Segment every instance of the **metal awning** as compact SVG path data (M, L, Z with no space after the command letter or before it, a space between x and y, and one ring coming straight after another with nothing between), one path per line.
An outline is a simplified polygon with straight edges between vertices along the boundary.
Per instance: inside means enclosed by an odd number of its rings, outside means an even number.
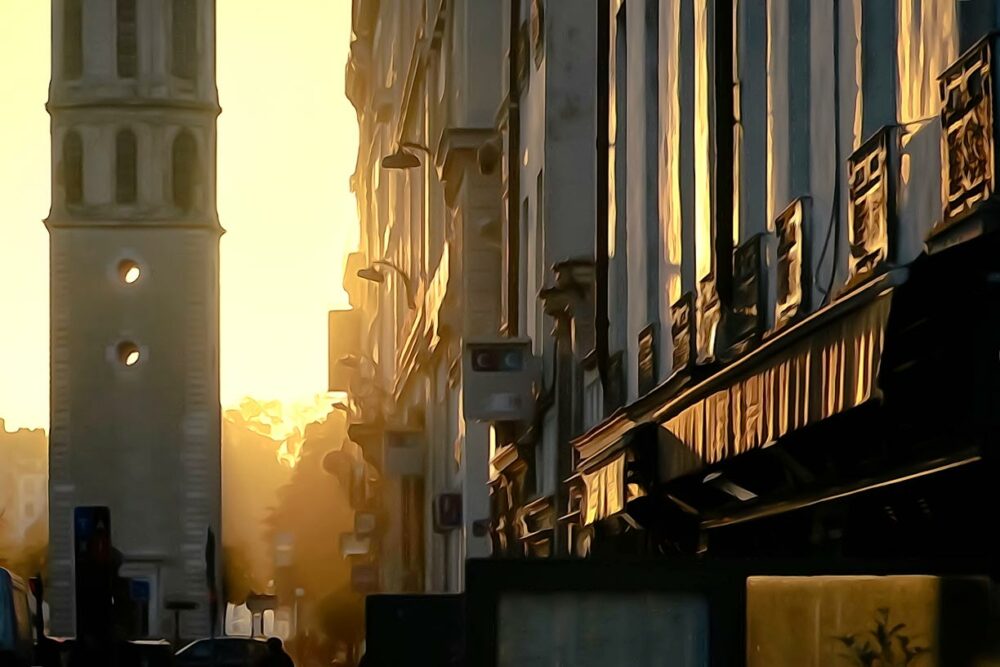
M584 488L580 520L585 526L625 511L629 502L644 495L655 486L771 444L792 433L881 398L878 379L896 278L885 276L857 294L774 336L754 351L703 380L656 401L656 391L620 411L614 417L573 443L581 457L577 469ZM653 453L643 461L640 483L636 483L630 459L637 450Z
M768 360L767 364L733 380L731 384L691 402L675 412L669 404L660 413L664 427L706 466L772 444L783 436L861 405L880 396L877 380L890 308L891 294L885 293L849 316L834 321L807 337L796 341ZM662 470L667 479L690 470Z

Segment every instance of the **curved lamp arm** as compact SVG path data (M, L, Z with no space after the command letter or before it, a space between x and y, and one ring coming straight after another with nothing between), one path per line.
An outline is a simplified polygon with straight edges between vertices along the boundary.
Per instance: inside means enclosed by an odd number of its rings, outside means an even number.
M388 260L376 260L372 262L372 266L384 266L396 272L402 280L404 288L406 292L408 306L412 310L416 308L415 299L410 278L407 273L394 263Z

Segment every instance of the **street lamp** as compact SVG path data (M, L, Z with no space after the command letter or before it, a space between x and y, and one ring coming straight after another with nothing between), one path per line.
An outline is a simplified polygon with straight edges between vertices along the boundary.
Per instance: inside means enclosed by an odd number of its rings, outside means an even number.
M338 363L352 369L360 369L363 361L367 361L376 369L378 368L378 364L373 360L367 357L353 354L348 354L338 359ZM337 405L334 406L336 409Z
M419 167L422 164L420 158L405 148L415 149L423 151L430 155L430 149L423 145L411 142L400 142L394 152L384 157L381 162L382 168L387 169L410 169Z
M361 279L379 284L383 284L385 280L385 274L377 267L385 267L397 273L402 281L406 294L408 307L412 310L416 308L412 287L412 283L408 274L393 262L386 260L375 260L367 267L358 270L357 275Z

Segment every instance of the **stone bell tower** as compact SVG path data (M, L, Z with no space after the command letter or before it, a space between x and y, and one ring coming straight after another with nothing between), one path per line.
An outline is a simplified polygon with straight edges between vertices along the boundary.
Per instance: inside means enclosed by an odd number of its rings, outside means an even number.
M51 397L50 434L50 594L52 631L58 635L73 635L75 617L73 515L76 506L110 506L113 546L123 554L122 575L144 583L136 587L142 622L138 634L170 637L173 617L163 606L174 599L198 603L198 609L181 614L181 637L207 636L209 627L205 556L207 530L220 530L219 280L219 223L216 208L216 120L220 110L215 78L215 0L52 0L52 72L47 109L51 116L52 198L46 225L50 234Z

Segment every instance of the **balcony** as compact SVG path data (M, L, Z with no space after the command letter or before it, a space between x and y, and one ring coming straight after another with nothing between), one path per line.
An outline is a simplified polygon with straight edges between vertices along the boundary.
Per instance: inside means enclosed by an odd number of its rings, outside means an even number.
M777 237L776 288L776 301L774 317L775 329L780 329L797 321L808 312L811 288L808 247L805 241L804 230L811 228L809 217L811 207L809 198L798 198L775 219L775 232Z
M971 48L940 76L939 83L942 106L942 173L943 219L933 233L939 233L957 223L993 197L996 190L995 118L995 103L993 90L996 74L992 66L998 36L992 35L986 37Z
M769 236L765 234L757 234L739 246L734 253L734 269L731 307L724 312L723 320L726 349L724 353L726 359L741 355L760 341L766 331L768 320L768 266L767 261Z
M881 129L852 154L848 161L849 211L849 272L847 290L880 273L891 259L891 242L894 237L894 229L896 214L896 196L899 173L900 156L898 127L888 126Z
M693 292L687 292L671 306L671 320L672 346L673 350L672 365L674 372L689 370L693 365L697 355L696 351L695 314L695 297Z

